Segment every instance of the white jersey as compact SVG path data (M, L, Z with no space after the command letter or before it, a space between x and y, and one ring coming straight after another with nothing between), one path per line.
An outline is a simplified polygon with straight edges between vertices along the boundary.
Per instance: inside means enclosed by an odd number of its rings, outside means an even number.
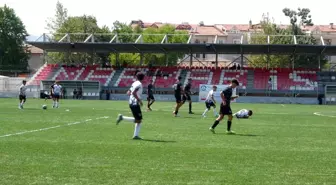
M27 88L25 84L24 86L23 83L20 87L19 91L19 95L26 96L26 92Z
M137 105L138 103L137 99L133 96L133 92L137 90L137 95L140 100L141 98L141 96L143 91L143 87L141 82L140 81L137 81L133 82L133 83L130 89L131 92L129 100L129 104L132 105Z
M245 109L243 109L241 110L236 113L235 114L236 117L241 118L248 118L249 116L248 112L249 114L249 110Z
M212 90L210 90L205 101L210 102L212 102L213 101L214 91Z
M61 94L62 86L60 85L55 84L52 86L53 90L53 94L57 95Z

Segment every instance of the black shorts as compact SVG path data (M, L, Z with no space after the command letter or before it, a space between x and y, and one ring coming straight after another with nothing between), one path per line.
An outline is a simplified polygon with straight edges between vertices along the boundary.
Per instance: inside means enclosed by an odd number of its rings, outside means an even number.
M150 94L149 96L148 94L147 101L154 100L156 99L154 98L153 94Z
M216 108L216 106L213 101L205 101L206 108L209 109L212 107Z
M26 101L26 95L19 95L19 100L22 101L22 100Z
M225 106L221 104L220 110L220 114L227 115L232 115L232 111L230 105L225 105Z
M182 99L181 100L181 95L177 95L175 94L176 103L181 103Z
M142 114L141 110L140 105L130 105L130 108L134 118L136 119L134 120L142 120L143 118L142 119Z
M191 98L189 94L184 94L183 97L183 102L187 101L191 101Z
M55 99L59 99L60 97L60 95L58 93L57 95L55 94L51 96Z

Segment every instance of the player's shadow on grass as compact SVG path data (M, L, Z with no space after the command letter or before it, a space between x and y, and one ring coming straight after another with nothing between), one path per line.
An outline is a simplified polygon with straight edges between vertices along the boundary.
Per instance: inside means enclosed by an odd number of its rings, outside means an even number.
M166 143L174 143L177 141L172 141L162 140L152 139L154 140L150 139L142 139L141 141L153 142Z
M262 136L262 135L248 134L234 134L232 135L240 136L251 137L255 137Z
M264 136L262 135L248 134L238 134L240 133L233 134L219 133L221 134L231 136L236 136L251 137L255 137Z

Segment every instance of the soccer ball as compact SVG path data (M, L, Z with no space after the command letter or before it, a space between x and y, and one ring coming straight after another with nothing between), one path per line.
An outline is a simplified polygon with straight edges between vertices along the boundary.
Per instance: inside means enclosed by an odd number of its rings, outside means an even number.
M46 110L47 109L47 105L43 105L42 108L42 109Z

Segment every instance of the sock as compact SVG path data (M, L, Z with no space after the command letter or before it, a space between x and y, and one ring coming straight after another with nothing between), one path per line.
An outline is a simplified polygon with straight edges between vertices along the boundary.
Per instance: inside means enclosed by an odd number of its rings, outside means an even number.
M139 136L140 129L141 127L141 123L136 123L135 126L134 132L134 136Z
M56 102L56 107L60 106L59 105L59 102Z
M178 114L178 110L176 109L175 108L174 114L177 115Z
M219 123L220 122L216 120L212 126L211 128L213 129L217 128L216 127Z
M136 118L131 117L123 116L123 120L124 120L134 123L135 119Z
M218 115L217 114L216 108L213 108L214 116Z
M56 105L56 102L54 100L53 102L53 107L57 106Z
M227 121L227 131L230 131L231 129L231 127L232 121Z
M206 109L205 109L204 113L201 115L205 116L205 114L210 110Z
M153 101L148 105L150 106L155 102Z
M192 103L190 101L189 106L189 112L192 112Z

